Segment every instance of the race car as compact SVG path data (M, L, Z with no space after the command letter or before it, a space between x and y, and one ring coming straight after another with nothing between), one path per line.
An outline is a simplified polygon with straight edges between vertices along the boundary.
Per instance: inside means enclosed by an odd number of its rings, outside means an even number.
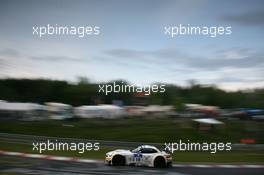
M109 165L118 166L130 165L139 166L144 166L155 167L159 168L170 167L172 164L172 155L164 151L160 151L160 150L153 146L147 145L142 145L133 150L125 150L119 149L106 153L105 162L105 164Z

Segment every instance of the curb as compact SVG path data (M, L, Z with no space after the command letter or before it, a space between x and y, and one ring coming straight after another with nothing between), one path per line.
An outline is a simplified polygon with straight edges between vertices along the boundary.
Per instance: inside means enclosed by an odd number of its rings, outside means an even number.
M51 155L35 154L26 153L14 152L0 150L0 155L14 156L30 158L34 158L46 160L63 161L75 162L84 163L102 163L103 161L89 159L85 159L72 157L54 156ZM177 168L185 168L189 167L190 168L264 168L264 165L246 164L242 165L242 164L235 165L227 164L173 164L172 166Z
M13 152L0 150L0 154L3 155L12 156L16 156L30 158L36 158L46 160L64 161L74 162L87 163L99 163L103 161L92 160L90 159L86 159L71 157L55 156L50 155L38 154L23 153L17 152Z

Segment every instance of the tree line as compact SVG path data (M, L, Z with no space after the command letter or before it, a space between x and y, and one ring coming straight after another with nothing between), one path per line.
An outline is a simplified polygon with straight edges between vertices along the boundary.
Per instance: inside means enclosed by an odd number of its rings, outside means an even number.
M218 106L222 108L264 108L264 88L231 92L225 91L214 86L203 86L199 84L192 84L187 87L183 87L172 84L166 84L166 91L163 93L153 93L149 96L139 97L132 93L111 93L107 95L98 92L98 84L89 82L86 78L82 78L76 83L72 83L65 81L42 79L0 79L0 100L5 100L13 102L32 102L41 104L47 102L59 102L69 104L76 106L83 105L110 104L115 100L122 101L124 105L136 105L141 97L145 104L170 105L174 106L179 110L183 109L183 103L196 103L206 105L211 105ZM106 82L105 84L114 83L112 82ZM120 80L114 82L122 82Z

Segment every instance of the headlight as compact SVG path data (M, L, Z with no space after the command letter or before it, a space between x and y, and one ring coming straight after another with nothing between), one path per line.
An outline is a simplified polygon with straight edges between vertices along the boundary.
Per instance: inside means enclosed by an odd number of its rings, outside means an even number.
M112 155L112 153L106 153L106 157L111 157Z

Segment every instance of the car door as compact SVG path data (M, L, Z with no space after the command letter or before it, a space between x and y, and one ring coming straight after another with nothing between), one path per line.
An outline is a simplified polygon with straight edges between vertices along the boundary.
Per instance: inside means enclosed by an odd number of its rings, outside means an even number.
M141 165L146 166L150 166L152 162L152 158L155 153L157 153L157 150L156 150L152 148L143 148L140 150L141 156L141 157L140 161Z
M139 151L134 153L133 154L133 163L138 166L142 165L142 158L143 156L141 152Z

